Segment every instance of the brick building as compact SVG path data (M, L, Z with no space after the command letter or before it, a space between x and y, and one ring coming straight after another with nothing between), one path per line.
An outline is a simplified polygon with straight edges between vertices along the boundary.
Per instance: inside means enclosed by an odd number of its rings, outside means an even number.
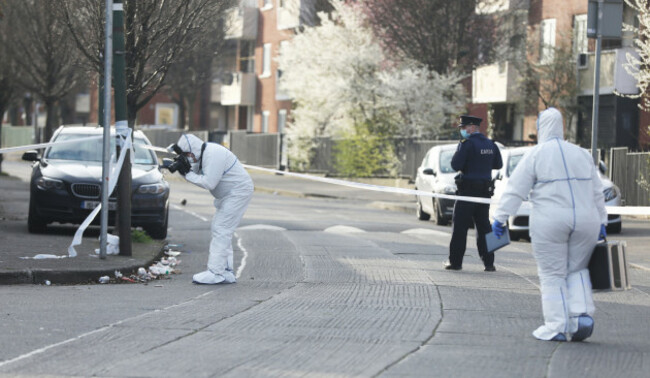
M491 65L479 67L472 74L472 103L476 112L487 117L490 111L491 126L501 138L507 141L530 140L535 131L536 114L545 108L541 100L536 108L522 104L521 77L517 69L517 59L528 58L538 64L549 64L554 58L554 49L566 44L572 49L578 88L576 115L565 126L565 135L571 140L588 148L591 142L593 92L595 57L593 40L587 39L587 23L588 1L582 0L502 0L499 5L484 13L499 18L501 27L510 27L509 52ZM623 94L637 94L636 80L624 71L625 53L634 53L633 44L634 35L628 32L621 39L603 40L601 58L599 122L599 147L627 146L633 149L644 146L643 131L649 117L638 110L638 100L617 96L615 92ZM637 25L636 14L628 6L623 7L623 23Z

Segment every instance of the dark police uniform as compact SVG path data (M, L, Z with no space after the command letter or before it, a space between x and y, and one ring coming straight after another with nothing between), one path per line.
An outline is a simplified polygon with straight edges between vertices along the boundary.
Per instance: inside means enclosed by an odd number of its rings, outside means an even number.
M494 142L477 131L465 139L461 140L450 164L454 170L462 172L457 176L456 182L458 189L458 195L465 196L491 198L493 189L491 173L492 169L500 169L503 165L500 151ZM487 253L485 235L491 231L489 219L489 204L484 204L457 200L454 207L452 233L450 248L449 261L445 263L445 269L461 270L466 247L466 241L468 229L474 223L477 234L477 246L479 254L487 271L493 271L494 253ZM468 116L461 116L461 126L471 124L479 126L481 118Z

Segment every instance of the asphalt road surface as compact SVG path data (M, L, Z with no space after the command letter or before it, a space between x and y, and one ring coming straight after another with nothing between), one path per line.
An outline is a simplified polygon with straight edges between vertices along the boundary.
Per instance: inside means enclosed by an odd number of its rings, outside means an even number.
M625 220L620 238L627 240L632 290L596 294L597 307L595 335L585 343L537 342L530 334L542 321L536 271L528 242L516 242L497 253L497 273L484 273L471 236L462 272L443 271L451 228L417 221L414 215L375 209L362 200L304 199L257 192L233 240L238 284L210 286L191 285L191 275L206 268L212 200L208 193L181 180L172 180L169 243L181 244L181 274L145 285L21 285L0 288L0 335L0 376L26 375L151 377L156 376L400 376L529 377L612 376L645 377L650 369L650 259L647 252L648 221Z

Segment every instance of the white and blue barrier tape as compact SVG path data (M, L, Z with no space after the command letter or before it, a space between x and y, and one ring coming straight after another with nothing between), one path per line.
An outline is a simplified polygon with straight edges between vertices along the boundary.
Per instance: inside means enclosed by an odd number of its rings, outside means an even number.
M487 198L441 194L419 190L368 184L291 172L278 170L243 164L244 168L281 175L358 189L413 196L423 196L487 204L496 204L494 200ZM122 136L122 147L120 155L115 164L113 155L111 159L111 166L109 178L109 193L113 191L123 164L127 150L132 150L133 147L131 129L121 127L118 133ZM91 137L77 138L63 141L12 147L0 149L0 154L14 152L45 148L57 144L68 144L97 139L101 139L104 136L93 136ZM87 217L77 230L68 249L69 258L77 255L75 246L81 245L83 233L94 219L101 209L101 203ZM608 214L623 215L650 215L650 206L632 206L628 207L616 206L606 206ZM145 145L140 147L159 152L168 152L167 148ZM130 153L131 161L134 153Z

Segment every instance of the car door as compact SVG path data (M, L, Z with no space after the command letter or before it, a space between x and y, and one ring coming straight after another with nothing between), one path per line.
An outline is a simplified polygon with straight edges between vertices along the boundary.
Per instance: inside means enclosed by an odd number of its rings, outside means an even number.
M432 192L435 178L437 157L439 150L434 147L428 152L418 170L416 178L416 185L417 189L426 192ZM433 210L432 196L418 196L423 209L426 213L431 214ZM434 175L424 173L424 169L433 169Z

